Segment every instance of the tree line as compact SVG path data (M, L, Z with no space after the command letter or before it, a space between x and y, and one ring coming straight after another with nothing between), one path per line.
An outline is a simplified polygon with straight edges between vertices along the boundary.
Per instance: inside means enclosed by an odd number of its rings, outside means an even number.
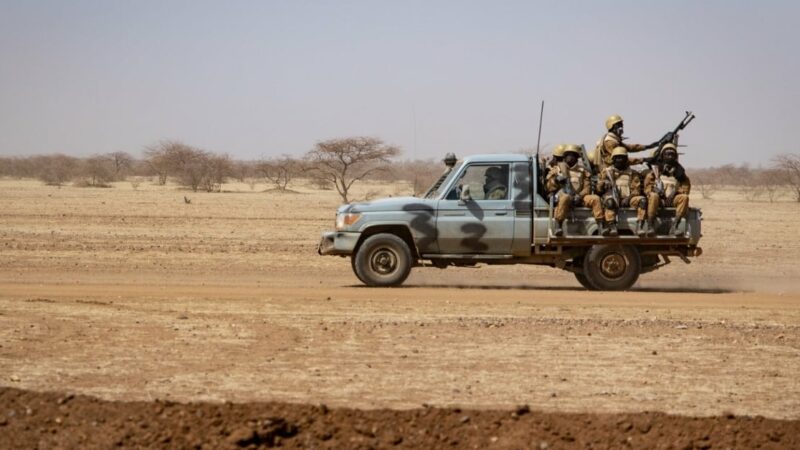
M399 148L372 137L350 137L320 141L301 158L284 155L252 161L233 160L230 156L197 148L179 141L166 140L144 148L143 158L136 158L125 152L116 152L80 158L59 154L22 157L0 157L0 176L38 179L48 185L60 186L67 183L87 187L109 187L111 182L122 181L130 177L149 177L162 186L169 180L194 191L220 192L225 181L231 179L246 183L265 182L278 191L286 191L294 179L307 178L319 189L335 189L345 203L351 202L351 188L362 180L405 181L410 185L414 195L419 195L438 178L443 169L442 164L433 160L396 160L401 153ZM764 199L773 201L790 189L796 201L800 202L800 154L785 154L774 158L768 168L753 168L746 165L728 165L690 170L690 176L694 189L704 198L710 199L723 186L738 186L748 200Z
M165 140L144 148L142 159L125 152L115 152L82 158L58 154L21 157L0 157L0 176L37 179L48 185L61 186L69 183L83 187L110 187L113 182L123 181L131 177L150 177L159 185L164 185L169 180L194 191L220 192L227 179L246 183L265 182L278 191L286 191L293 180L301 177L308 179L319 189L335 189L345 203L351 201L351 189L357 183L364 180L394 181L401 180L408 181L415 194L419 194L438 177L442 170L441 165L432 161L396 161L401 152L399 148L372 137L350 137L322 141L300 158L284 155L248 161L235 160L228 155L204 150L176 140Z

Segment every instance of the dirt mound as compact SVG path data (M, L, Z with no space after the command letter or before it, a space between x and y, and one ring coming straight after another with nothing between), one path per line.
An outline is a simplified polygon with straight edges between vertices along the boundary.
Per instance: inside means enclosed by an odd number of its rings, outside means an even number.
M412 410L375 410L329 409L323 405L316 406L275 403L230 403L118 402L104 401L91 397L26 391L0 387L0 440L6 448L253 448L275 447L296 448L523 448L551 449L564 448L665 448L688 449L727 448L800 448L800 422L734 416L695 418L654 413L598 415L532 412L525 405L510 411L501 411L424 408Z

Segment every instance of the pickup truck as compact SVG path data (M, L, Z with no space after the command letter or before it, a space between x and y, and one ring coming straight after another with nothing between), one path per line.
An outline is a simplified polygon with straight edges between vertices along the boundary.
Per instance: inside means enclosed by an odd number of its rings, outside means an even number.
M563 236L553 236L553 206L544 190L544 171L538 158L515 154L470 155L459 163L453 157L446 161L448 168L424 196L386 198L368 202L343 205L337 211L334 231L323 233L318 249L318 254L350 257L352 269L359 280L369 286L397 286L403 283L413 267L474 266L478 264L529 264L544 265L572 272L582 286L590 290L625 290L632 287L641 274L656 270L671 262L670 257L677 257L686 263L703 252L698 245L701 234L701 211L693 207L680 227L678 236L667 232L675 212L673 208L662 208L657 220L658 236L640 238L636 233L636 210L622 207L618 213L619 236L601 236L588 208L573 208ZM498 167L506 177L505 199L485 198L484 174L491 167Z

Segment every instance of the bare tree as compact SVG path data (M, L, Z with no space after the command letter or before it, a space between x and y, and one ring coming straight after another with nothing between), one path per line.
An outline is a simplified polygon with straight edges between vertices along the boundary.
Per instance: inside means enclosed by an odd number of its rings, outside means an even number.
M348 195L353 184L376 172L385 170L390 158L398 155L400 151L398 147L387 145L380 139L368 137L353 137L349 138L335 139L320 142L310 151L305 155L312 175L327 180L333 184L345 203L349 203Z
M712 199L712 197L719 189L721 185L721 182L720 178L714 169L697 169L692 172L691 179L692 187L699 191L703 199Z
M112 169L113 179L117 181L124 180L125 176L132 170L134 163L134 158L126 152L118 151L119 152L114 152L104 155L109 161Z
M181 142L165 140L151 146L146 147L144 152L146 165L157 175L157 185L165 185L170 172L170 163L168 155L173 147L179 146L183 146Z
M113 160L106 155L96 155L86 159L81 162L79 171L75 185L82 187L109 187L109 183L115 179Z
M55 155L34 157L34 165L37 169L37 178L49 185L59 186L74 178L80 161L76 158L60 154Z
M204 175L203 185L206 191L211 192L220 192L223 184L228 176L233 172L233 163L228 154L219 155L211 154L207 152L201 152L204 159L206 169Z
M294 159L287 155L282 155L281 157L266 159L257 163L256 168L256 173L267 180L270 183L274 185L277 190L282 191L286 191L288 185L292 180L296 176L302 171L302 165L299 160Z
M786 183L791 187L795 194L795 198L797 202L800 202L800 154L783 154L773 158L774 167L784 173Z

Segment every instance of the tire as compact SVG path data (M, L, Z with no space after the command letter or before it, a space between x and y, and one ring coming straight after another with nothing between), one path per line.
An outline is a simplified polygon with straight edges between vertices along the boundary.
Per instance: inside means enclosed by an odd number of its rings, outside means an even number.
M406 242L395 234L381 233L369 237L361 244L352 260L352 266L357 277L365 284L369 286L397 286L402 284L409 275L412 265L412 254Z
M626 245L595 245L590 248L584 259L583 275L589 284L597 290L612 291L628 290L637 281L641 271L641 258L636 248Z
M597 291L597 288L593 286L582 272L584 263L584 255L582 255L573 259L572 265L580 270L580 272L573 272L573 273L578 281L585 289L593 291Z
M593 291L597 291L598 289L593 286L589 281L584 274L575 272L574 274L576 278L582 286L588 290Z

